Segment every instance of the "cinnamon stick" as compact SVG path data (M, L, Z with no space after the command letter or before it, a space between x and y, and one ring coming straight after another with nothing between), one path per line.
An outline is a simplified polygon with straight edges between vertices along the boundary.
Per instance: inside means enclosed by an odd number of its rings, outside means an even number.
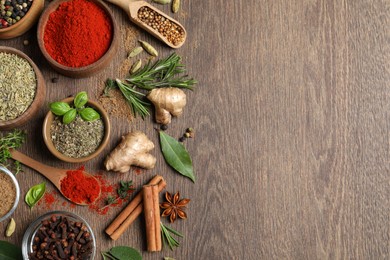
M113 221L106 229L105 231L113 240L117 240L131 224L141 213L143 209L142 202L142 192L139 192L128 205L122 211ZM166 185L166 183L162 176L157 175L149 181L148 185L153 185L158 184L158 190L160 191L164 189Z
M156 251L161 251L161 237L159 228L160 226L160 219L158 197L158 185L145 185L142 190L143 194L144 213L146 226L147 250L151 252Z

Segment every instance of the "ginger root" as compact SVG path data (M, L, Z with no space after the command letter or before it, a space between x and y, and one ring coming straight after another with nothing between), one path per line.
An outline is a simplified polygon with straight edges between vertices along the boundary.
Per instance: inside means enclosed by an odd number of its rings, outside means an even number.
M136 132L131 132L124 136L122 136L122 140L120 144L108 155L104 163L105 167L107 171L111 170L119 172L124 173L130 170L130 166L133 165L141 167L146 169L150 169L154 168L156 162L156 158L148 153L154 148L154 144L148 138L145 134L139 131L134 131Z
M170 87L168 88L157 88L152 90L146 97L154 104L156 112L155 118L157 123L164 124L170 124L172 116L178 117L183 113L183 109L186 104L186 95L181 89L177 88Z

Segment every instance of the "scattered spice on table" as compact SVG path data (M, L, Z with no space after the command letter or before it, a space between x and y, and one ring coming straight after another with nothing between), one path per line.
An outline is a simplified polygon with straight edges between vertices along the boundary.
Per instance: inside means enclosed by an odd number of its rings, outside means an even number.
M15 119L25 112L34 100L37 85L35 72L28 61L14 54L0 52L0 121L6 121Z
M0 196L1 200L0 207L0 217L1 217L8 213L11 209L15 201L16 197L16 191L15 186L10 177L1 171L0 172Z
M32 259L90 259L91 253L92 255L93 243L92 237L87 227L84 223L72 220L64 216L57 216L53 215L47 219L42 220L41 225L37 231L33 239L33 244L32 246L33 252L28 255Z
M112 30L113 26L107 13L99 6L93 2L88 0L71 0L60 4L56 11L51 13L47 22L44 33L44 44L46 49L50 56L60 64L70 67L82 67L90 65L100 59L108 50L112 40L113 35Z
M1 0L0 5L0 29L9 27L15 24L23 18L29 10L33 2L33 0Z
M78 169L74 170L70 170L66 172L67 176L61 180L60 187L61 185L61 192L68 198L72 201L76 203L80 203L91 204L99 197L101 188L99 182L95 178L84 175L84 168L83 166Z
M146 6L144 6L139 9L138 14L138 18L153 29L163 35L168 41L174 45L178 45L184 41L185 33L180 26L159 14L159 13Z
M55 117L52 123L51 128L51 138L56 149L63 154L69 157L74 158L79 158L87 156L93 153L99 146L104 136L104 124L102 119L91 121L85 121L78 115L75 120L68 124L62 123L60 117Z

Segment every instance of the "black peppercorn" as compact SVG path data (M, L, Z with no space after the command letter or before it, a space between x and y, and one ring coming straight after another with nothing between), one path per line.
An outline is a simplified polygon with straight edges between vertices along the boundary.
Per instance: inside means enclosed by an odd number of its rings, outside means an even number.
M168 129L168 125L164 124L162 125L161 125L160 129L164 131Z

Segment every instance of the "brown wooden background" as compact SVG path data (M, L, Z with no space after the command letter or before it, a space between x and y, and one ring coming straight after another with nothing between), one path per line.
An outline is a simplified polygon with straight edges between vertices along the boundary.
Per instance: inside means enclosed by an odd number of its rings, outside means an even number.
M138 119L130 123L123 119L112 117L113 133L111 142L100 157L87 163L86 167L92 172L101 171L103 158L115 145L122 134L135 129L146 132L157 146L153 153L159 159L156 168L141 175L105 173L112 182L130 178L139 187L154 174L160 173L168 180L168 191L180 191L183 196L190 198L187 221L178 221L172 226L185 234L181 247L172 252L168 249L156 254L145 253L144 221L138 219L120 240L112 242L102 232L118 210L101 217L80 206L72 210L87 218L98 238L98 253L115 245L128 245L142 250L145 259L162 259L163 255L181 259L390 259L390 181L389 174L390 136L390 2L386 0L328 0L299 0L195 1L183 0L182 13L174 16L185 25L189 33L188 41L178 52L184 59L190 74L199 81L196 91L188 94L188 103L183 117L173 121L167 133L177 137L189 126L196 128L196 138L188 141L186 145L193 158L198 181L194 184L173 172L165 163L160 152L152 118L143 121ZM13 46L29 54L42 70L47 82L47 103L86 89L95 99L99 96L107 77L121 77L117 70L127 55L123 45L111 65L93 77L75 80L61 76L49 68L36 46L34 27L29 33L14 40L0 41L1 45ZM27 125L28 142L21 150L36 159L58 167L76 167L59 161L51 156L42 141L41 126L47 107L42 107L38 117ZM22 200L14 216L17 221L17 231L9 241L19 244L27 225L47 209L37 207L30 211ZM26 168L25 173L18 175L23 195L30 186L45 180L38 174ZM148 40L157 47L163 57L173 52L141 31L138 38ZM122 29L133 26L121 10L111 6ZM59 82L54 84L49 80L53 77L59 77ZM26 38L31 42L27 47L21 44ZM4 223L0 223L0 230L4 230Z

